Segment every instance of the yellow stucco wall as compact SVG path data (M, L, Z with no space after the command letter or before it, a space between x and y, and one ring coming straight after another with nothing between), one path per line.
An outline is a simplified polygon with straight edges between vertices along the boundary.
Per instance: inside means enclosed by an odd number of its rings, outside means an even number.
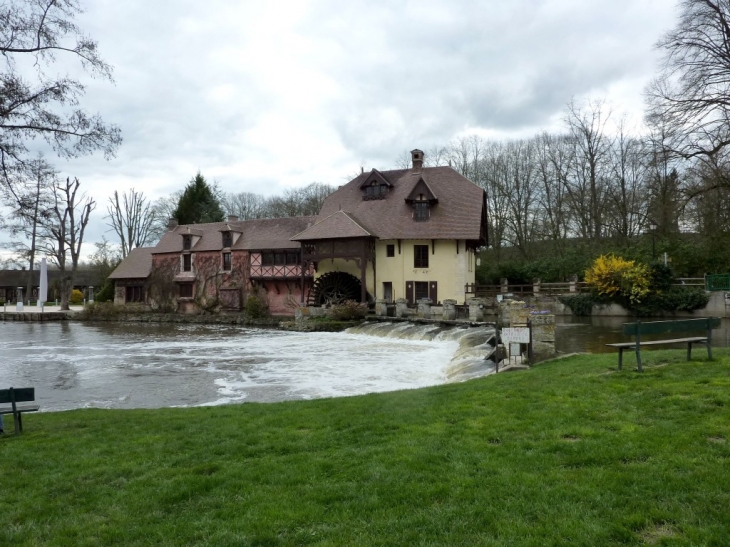
M369 262L366 275L368 292L376 298L384 298L383 282L391 282L393 289L392 299L406 298L406 281L436 281L438 285L438 300L453 299L461 304L465 302L465 284L475 282L475 254L471 251L467 251L464 240L458 241L459 251L457 255L456 240L435 240L435 253L432 240L401 240L400 251L397 240L376 241L376 269ZM352 260L348 261L341 259L329 259L319 262L315 278L332 271L339 271L348 273L360 279L360 270L358 264ZM429 245L429 268L414 268L414 245ZM387 245L394 245L395 257L387 257Z

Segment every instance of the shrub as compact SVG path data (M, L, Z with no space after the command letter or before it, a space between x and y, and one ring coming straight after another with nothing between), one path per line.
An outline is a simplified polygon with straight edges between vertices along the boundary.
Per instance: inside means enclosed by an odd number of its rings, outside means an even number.
M261 319L269 314L268 304L262 297L257 294L251 294L247 299L245 305L245 312L248 317L252 319Z
M586 271L585 280L591 288L597 295L621 302L622 301L629 305L635 305L640 303L650 294L651 276L648 266L613 255L602 255L596 259L591 267Z
M100 320L114 318L120 314L122 310L111 302L96 302L87 304L82 311L77 314L76 317L83 320Z
M69 303L75 305L82 304L84 300L84 296L82 292L78 289L74 289L71 293L69 300Z
M112 302L114 299L114 282L107 279L101 290L97 291L99 292L94 295L94 300L97 302Z
M349 321L360 320L364 318L367 312L367 304L363 303L358 303L352 300L347 300L331 306L331 316L334 320L343 321Z
M573 315L580 316L588 316L592 315L592 309L594 304L597 303L597 299L594 294L586 293L580 294L566 296L560 296L558 299L561 303L569 307Z

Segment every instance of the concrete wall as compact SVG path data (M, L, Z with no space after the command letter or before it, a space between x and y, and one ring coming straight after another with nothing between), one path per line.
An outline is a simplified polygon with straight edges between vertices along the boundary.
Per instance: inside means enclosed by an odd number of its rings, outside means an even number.
M713 292L708 294L710 298L708 304L704 309L696 310L692 312L679 312L667 315L679 317L730 317L730 298L726 298L724 292ZM543 296L531 297L515 297L530 306L534 306L535 309L549 311L555 315L562 316L568 316L572 315L571 309L558 301L558 297ZM631 312L616 304L609 304L605 305L594 305L592 313L593 316L620 317L632 317Z

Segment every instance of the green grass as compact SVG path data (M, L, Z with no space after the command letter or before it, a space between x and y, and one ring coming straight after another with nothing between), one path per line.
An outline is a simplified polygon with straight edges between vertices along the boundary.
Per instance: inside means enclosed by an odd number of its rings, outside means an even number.
M646 373L616 372L616 355L577 356L541 365L531 370L435 388L341 399L203 408L122 411L88 410L27 415L23 436L0 438L0 545L260 545L376 545L380 546L441 545L730 545L730 352L718 349L716 361L683 362L683 351L644 352Z

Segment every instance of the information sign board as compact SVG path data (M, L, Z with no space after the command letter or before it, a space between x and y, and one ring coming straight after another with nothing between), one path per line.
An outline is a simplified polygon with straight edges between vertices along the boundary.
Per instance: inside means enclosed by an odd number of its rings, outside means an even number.
M530 329L527 327L516 327L514 328L503 328L501 332L501 336L502 342L506 344L511 342L518 343L523 343L528 344L530 341Z

